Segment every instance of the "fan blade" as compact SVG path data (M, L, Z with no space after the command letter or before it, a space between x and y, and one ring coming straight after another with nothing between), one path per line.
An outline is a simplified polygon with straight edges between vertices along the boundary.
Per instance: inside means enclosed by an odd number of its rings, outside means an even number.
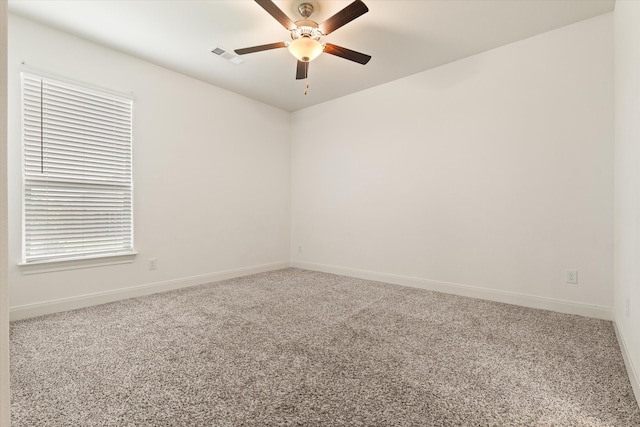
M324 35L327 35L369 11L367 6L360 0L356 0L340 11L325 21L319 26Z
M287 46L287 44L283 42L273 43L269 44L250 47L246 48L238 49L234 50L236 54L241 55L258 52L273 49L282 48Z
M324 50L324 52L330 54L349 60L362 64L367 64L371 58L371 56L339 46L330 43L326 43Z
M305 62L301 61L298 60L297 62L296 79L304 79L308 78L308 74L309 62Z
M255 0L259 5L273 17L282 25L289 30L295 29L296 27L295 23L280 9L270 0Z

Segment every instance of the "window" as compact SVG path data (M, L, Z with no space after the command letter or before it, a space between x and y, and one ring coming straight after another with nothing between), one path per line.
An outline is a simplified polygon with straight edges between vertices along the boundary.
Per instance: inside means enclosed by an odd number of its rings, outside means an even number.
M48 261L57 261L129 254L133 253L132 172L132 99L125 96L96 90L34 74L22 73L23 115L23 258L24 264Z

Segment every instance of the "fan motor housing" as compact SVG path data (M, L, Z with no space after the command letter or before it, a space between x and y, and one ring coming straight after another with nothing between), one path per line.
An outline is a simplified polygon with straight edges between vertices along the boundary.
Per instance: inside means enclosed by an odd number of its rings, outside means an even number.
M297 28L291 30L291 38L295 40L304 37L308 37L313 39L318 40L324 35L316 22L309 20L302 20L294 22Z

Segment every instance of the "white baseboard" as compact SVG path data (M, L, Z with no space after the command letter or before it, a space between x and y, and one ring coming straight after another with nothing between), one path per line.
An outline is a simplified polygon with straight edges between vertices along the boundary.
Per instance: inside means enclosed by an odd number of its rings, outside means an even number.
M330 273L364 279L412 287L469 297L494 301L547 310L568 314L572 314L607 320L613 320L612 309L608 307L537 296L506 291L453 283L406 276L341 267L297 261L292 261L291 266L297 268Z
M581 303L466 285L357 269L296 261L291 262L285 261L276 263L255 266L136 286L85 295L11 307L9 311L11 320L17 320L70 310L166 291L249 275L291 267L324 272L406 286L476 298L513 304L529 307L608 320L613 320L611 308Z
M623 358L624 362L631 385L635 396L636 401L640 406L640 371L636 365L635 367L633 360L630 355L628 349L624 336L621 332L616 321L613 322L616 335Z
M203 284L286 268L291 266L290 262L286 261L212 273L184 278L128 287L109 291L89 294L85 295L11 307L9 309L9 316L11 321L24 319L59 312L77 309L90 306L172 290Z

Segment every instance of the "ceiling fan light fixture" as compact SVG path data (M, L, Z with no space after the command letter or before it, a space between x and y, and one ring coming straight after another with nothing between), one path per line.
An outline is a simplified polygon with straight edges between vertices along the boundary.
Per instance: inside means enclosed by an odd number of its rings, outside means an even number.
M317 40L309 37L301 37L290 42L288 48L291 54L300 61L305 62L309 62L318 57L324 51L324 45Z

